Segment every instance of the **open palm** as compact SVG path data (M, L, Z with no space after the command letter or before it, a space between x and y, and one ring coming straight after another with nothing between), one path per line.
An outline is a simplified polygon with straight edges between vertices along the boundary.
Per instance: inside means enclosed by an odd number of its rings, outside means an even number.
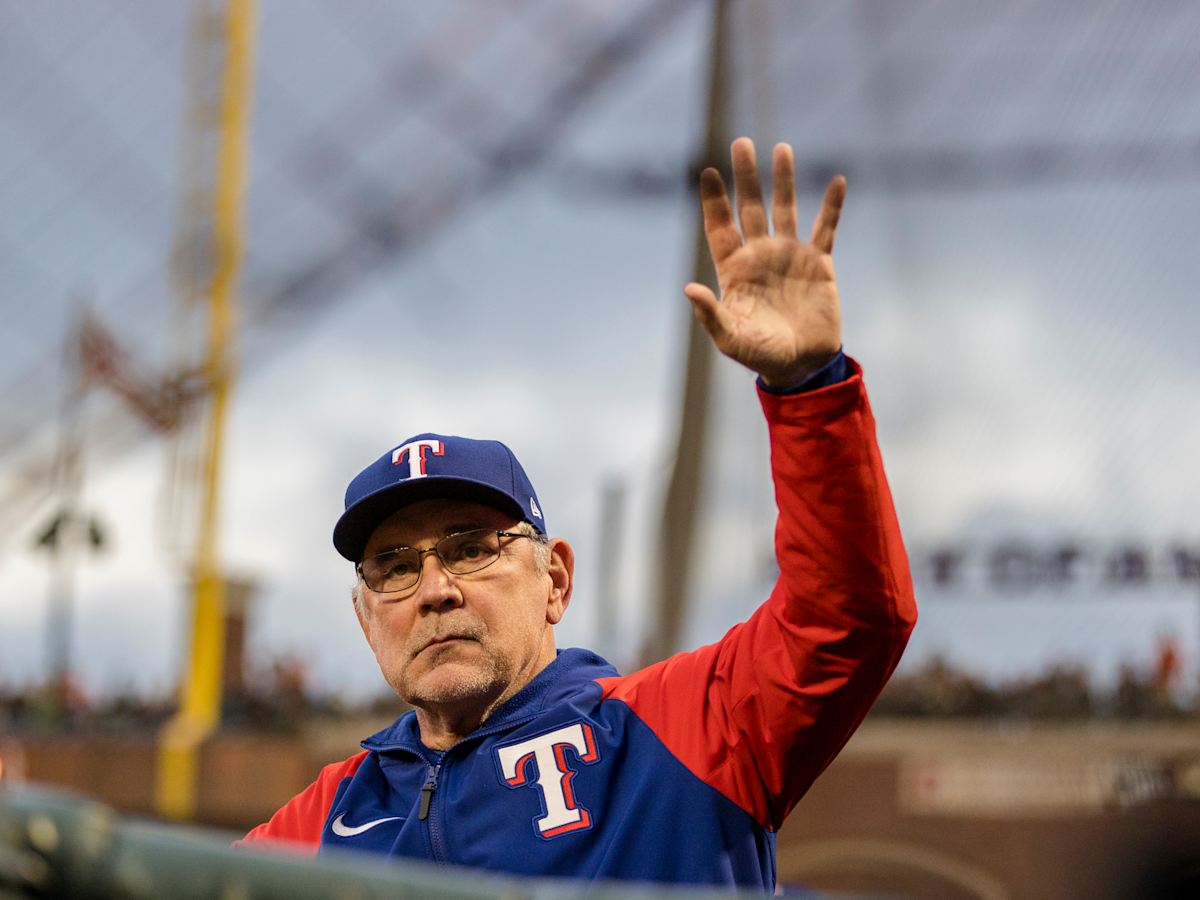
M751 140L739 137L731 146L740 233L722 177L714 168L701 173L700 191L705 230L721 290L720 301L706 285L690 283L684 289L699 319L722 352L758 373L770 387L789 387L799 383L830 360L841 347L839 300L831 254L845 192L845 179L838 175L830 181L808 243L797 239L793 156L790 146L781 143L774 149L772 205L773 235L769 226Z

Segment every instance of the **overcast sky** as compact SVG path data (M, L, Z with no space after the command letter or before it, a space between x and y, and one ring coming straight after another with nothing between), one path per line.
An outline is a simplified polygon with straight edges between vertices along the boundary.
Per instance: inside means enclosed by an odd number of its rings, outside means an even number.
M348 606L352 571L328 542L347 480L406 436L427 430L500 438L515 449L537 487L551 528L577 545L578 590L559 643L602 646L621 662L634 658L653 592L654 528L678 422L694 202L669 176L685 172L700 137L709 14L707 3L261 3L239 378L226 446L222 546L230 567L259 583L250 639L253 662L292 652L310 661L317 686L365 694L381 685ZM851 184L836 253L848 351L863 363L901 520L915 560L948 543L982 553L1003 539L1078 540L1094 547L1199 545L1200 353L1199 278L1200 11L1132 3L1009 4L863 1L831 5L745 3L737 19L733 130L795 143L802 164L846 170ZM87 296L149 373L167 364L172 297L168 263L178 202L187 19L178 9L0 3L0 252L6 325L0 332L0 487L6 492L0 559L0 681L22 681L43 671L47 567L29 542L54 509L36 474L53 456L65 381L61 360L73 297ZM185 624L184 568L162 537L166 447L105 396L87 402L94 451L85 453L85 506L105 522L113 547L78 567L73 643L78 671L97 690L162 687L176 677ZM1200 590L1162 577L1150 590L1119 590L1084 579L1066 592L998 593L982 579L941 590L918 569L922 617L905 666L939 653L997 678L1037 672L1056 659L1086 663L1107 680L1123 660L1148 665L1159 635L1177 633L1195 679ZM712 640L754 607L766 590L771 511L763 429L749 375L729 362L719 368L714 436L688 643ZM596 633L600 497L609 482L626 489L617 635ZM627 187L633 167L666 177ZM580 70L595 77L555 102ZM393 229L391 244L371 243L381 221ZM815 177L800 200L815 211Z

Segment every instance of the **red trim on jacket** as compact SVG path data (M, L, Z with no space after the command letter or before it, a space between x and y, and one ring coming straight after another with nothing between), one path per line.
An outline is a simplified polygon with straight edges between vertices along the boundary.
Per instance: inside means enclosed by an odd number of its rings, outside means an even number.
M777 829L817 776L838 753L863 718L896 665L917 617L907 560L875 437L875 427L858 364L852 361L849 380L798 396L758 393L769 424L772 469L779 515L774 539L781 575L768 601L716 644L678 655L626 677L599 680L606 698L623 700L689 770L746 811L762 826Z

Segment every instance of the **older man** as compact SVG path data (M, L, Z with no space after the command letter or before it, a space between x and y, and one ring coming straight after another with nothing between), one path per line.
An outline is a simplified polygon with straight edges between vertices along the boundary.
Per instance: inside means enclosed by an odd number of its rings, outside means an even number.
M776 533L779 583L761 608L717 643L623 676L587 650L555 648L554 630L572 598L573 552L566 540L549 538L537 493L511 451L500 443L433 434L418 435L393 446L352 481L333 537L337 551L356 564L355 611L388 684L415 709L363 743L364 751L331 766L246 841L288 841L313 847L342 847L521 874L721 884L771 890L775 882L774 831L860 722L900 657L916 615L906 559L881 463L859 367L841 353L839 302L831 256L846 183L831 181L808 242L797 239L791 148L775 147L771 233L750 140L738 139L732 149L740 232L719 173L709 168L701 176L701 209L723 296L695 283L684 290L720 351L759 373L759 397L767 419L779 516Z

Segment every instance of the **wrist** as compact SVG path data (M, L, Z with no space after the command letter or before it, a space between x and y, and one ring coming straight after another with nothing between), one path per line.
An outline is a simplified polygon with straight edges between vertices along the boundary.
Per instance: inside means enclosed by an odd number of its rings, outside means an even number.
M791 370L787 373L770 378L760 373L758 380L759 385L766 391L773 394L787 394L800 393L819 389L845 380L849 374L848 361L840 347L832 356L814 366Z

